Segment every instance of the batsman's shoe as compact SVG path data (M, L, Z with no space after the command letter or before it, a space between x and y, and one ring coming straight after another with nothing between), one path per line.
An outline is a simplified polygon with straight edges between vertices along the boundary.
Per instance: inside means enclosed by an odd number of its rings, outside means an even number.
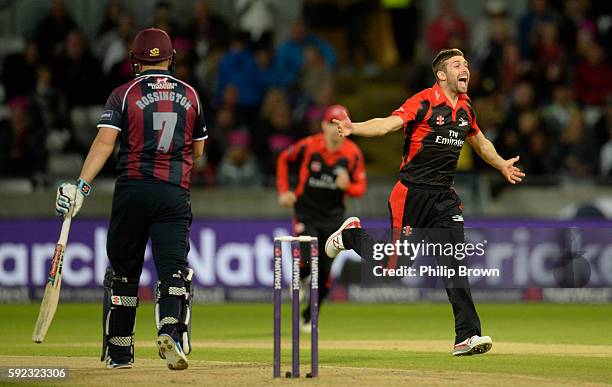
M327 256L331 258L335 258L341 251L345 249L342 239L342 231L353 228L361 228L360 219L356 217L348 217L343 223L338 230L335 231L327 240L325 246L325 252Z
M182 349L181 344L173 339L170 335L164 334L160 334L157 339L157 344L160 356L166 359L166 362L169 369L174 370L183 370L188 368L188 364L187 359Z
M475 335L459 343L454 345L454 349L452 353L453 356L468 356L478 354L483 354L489 351L492 347L492 341L491 337L487 336L481 336Z
M110 358L108 358L106 365L107 370L108 369L130 369L134 366L132 362L119 362L114 360Z

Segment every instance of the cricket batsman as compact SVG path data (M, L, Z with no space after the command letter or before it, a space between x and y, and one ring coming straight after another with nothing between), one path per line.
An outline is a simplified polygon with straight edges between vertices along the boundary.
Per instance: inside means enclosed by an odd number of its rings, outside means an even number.
M341 225L345 215L344 199L346 196L359 197L365 193L367 183L363 155L355 143L338 134L336 127L331 121L348 117L348 110L343 105L332 105L326 109L321 124L322 132L304 138L280 153L277 162L277 186L279 203L283 206L294 208L293 228L294 234L318 237L319 246L323 246L328 237ZM321 248L319 263L319 304L320 306L329 294L331 284L330 278L332 261ZM301 320L301 330L310 334L311 320L310 302L303 312ZM297 168L298 179L296 187L290 188L289 173L291 165ZM310 273L310 263L302 261L300 278L305 279ZM302 257L310 257L310 251L304 243L302 249Z
M464 227L461 202L453 187L454 173L461 149L466 139L479 156L496 169L512 184L520 183L525 174L513 165L519 160L519 156L506 160L499 156L493 145L480 131L470 99L467 95L470 73L467 60L459 49L445 49L438 53L432 63L432 69L437 81L433 86L414 95L386 118L376 118L363 122L353 123L347 115L334 121L341 136L357 135L367 137L383 136L388 133L402 129L405 137L398 181L390 194L389 206L393 230L420 229L444 229L446 242L464 243ZM453 310L455 322L455 343L452 354L456 356L485 353L492 348L492 339L488 336L482 336L480 321L471 294L468 281L454 278L446 283L446 291ZM372 257L374 240L362 229L358 218L350 217L326 240L325 251L329 257L335 257L342 249L353 249L364 259ZM452 257L437 257L438 261L454 268L465 264Z
M150 237L158 280L157 284L155 313L158 332L157 343L160 357L165 359L169 369L180 370L188 368L186 355L190 353L190 326L193 271L186 265L189 248L189 231L191 222L190 185L193 161L202 155L207 132L203 107L194 88L172 76L175 55L169 35L161 29L150 28L139 32L133 42L132 60L135 79L116 88L109 97L98 124L98 133L91 146L76 184L64 183L57 188L56 210L60 215L77 214L85 197L92 193L92 182L112 153L118 139L119 145L117 174L107 239L107 254L110 261L104 280L102 359L109 369L132 368L134 360L134 331L139 285L147 242Z

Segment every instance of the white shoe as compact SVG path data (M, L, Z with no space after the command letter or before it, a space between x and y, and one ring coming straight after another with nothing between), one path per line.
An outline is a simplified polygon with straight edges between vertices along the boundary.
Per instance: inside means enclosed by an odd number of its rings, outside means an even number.
M361 228L360 219L356 217L348 217L343 223L337 231L330 235L326 242L325 247L325 252L327 256L331 258L335 258L341 251L345 249L342 240L342 231L346 229L357 228Z
M454 356L466 356L478 354L483 354L489 351L492 347L492 341L491 337L487 336L481 336L475 335L455 345L452 354Z
M312 325L310 321L306 323L302 317L300 320L300 331L303 333L307 334L311 334L312 332Z
M161 357L166 359L167 365L169 369L174 370L183 370L188 368L188 364L187 359L185 355L179 342L175 342L171 336L167 334L160 334L157 339L157 344L159 352Z
M106 364L106 368L109 369L130 369L134 366L132 362L122 363L117 362L113 360L109 357Z

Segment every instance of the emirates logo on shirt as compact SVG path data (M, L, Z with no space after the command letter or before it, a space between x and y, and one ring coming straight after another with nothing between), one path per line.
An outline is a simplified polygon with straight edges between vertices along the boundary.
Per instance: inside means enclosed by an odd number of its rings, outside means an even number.
M440 126L444 124L444 117L440 115L438 115L436 119L436 122L438 126Z

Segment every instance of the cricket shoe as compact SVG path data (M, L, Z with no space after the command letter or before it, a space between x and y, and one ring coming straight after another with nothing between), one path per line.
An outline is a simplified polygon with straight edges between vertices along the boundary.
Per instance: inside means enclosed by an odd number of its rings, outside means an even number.
M306 321L303 317L301 318L300 319L300 331L305 334L311 334L312 332L312 326L311 321Z
M483 354L489 351L492 347L492 340L490 336L481 336L475 335L459 343L454 345L454 349L452 353L453 356L468 356L478 354Z
M342 231L353 228L361 228L360 218L354 217L348 217L343 223L338 230L335 231L327 240L325 246L325 252L327 256L331 258L335 258L341 251L345 249L342 239Z
M187 359L182 349L181 344L173 339L170 335L166 334L160 334L157 339L157 344L160 356L165 359L167 364L168 368L172 370L183 370L188 368L188 364Z
M119 362L114 360L109 357L107 360L106 367L108 369L129 369L133 368L133 363L131 362Z

